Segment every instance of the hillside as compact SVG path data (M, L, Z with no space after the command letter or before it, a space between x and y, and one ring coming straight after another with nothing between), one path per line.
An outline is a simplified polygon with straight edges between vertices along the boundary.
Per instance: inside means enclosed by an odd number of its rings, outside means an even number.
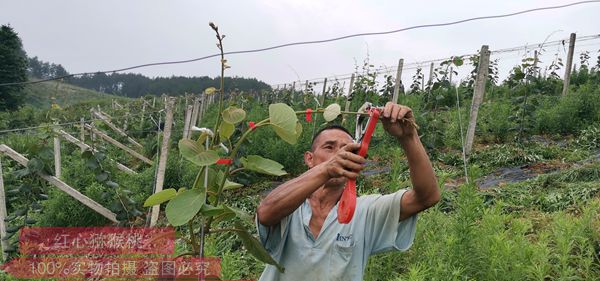
M95 101L111 99L125 100L129 100L129 99L95 91L64 83L50 82L45 82L41 83L27 85L23 91L27 95L26 100L26 104L43 109L50 109L52 102L52 100L61 107L63 107L83 102Z

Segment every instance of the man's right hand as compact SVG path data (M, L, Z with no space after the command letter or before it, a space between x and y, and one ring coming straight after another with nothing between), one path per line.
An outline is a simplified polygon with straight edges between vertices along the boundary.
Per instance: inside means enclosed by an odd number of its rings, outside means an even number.
M358 151L361 145L360 143L349 143L339 149L331 159L323 163L329 177L334 178L345 177L349 179L355 179L359 176L359 172L365 167L363 165L367 160L354 152Z

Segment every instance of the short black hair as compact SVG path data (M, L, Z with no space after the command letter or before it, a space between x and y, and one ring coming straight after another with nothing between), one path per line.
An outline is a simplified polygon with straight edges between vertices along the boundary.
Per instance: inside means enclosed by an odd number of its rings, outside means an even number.
M332 124L334 125L329 125L320 129L317 132L313 137L311 143L311 151L314 151L314 148L313 148L315 140L316 140L321 133L327 130L332 130L337 129L335 130L340 130L346 133L353 139L353 137L349 130L342 126L337 124Z

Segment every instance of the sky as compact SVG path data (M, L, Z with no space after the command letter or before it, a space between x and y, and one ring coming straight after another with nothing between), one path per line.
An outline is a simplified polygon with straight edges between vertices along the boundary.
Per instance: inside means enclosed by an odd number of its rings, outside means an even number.
M566 4L576 1L534 0L475 1L471 0L439 1L281 0L214 1L154 0L114 0L92 1L58 0L44 1L22 0L14 1L0 0L0 24L10 24L21 36L26 53L46 61L62 64L70 73L102 71L155 62L191 59L217 53L216 38L208 23L214 22L225 36L224 47L227 52L259 48L294 42L324 39L357 33L387 31L416 25L440 23L475 17L501 14L542 7ZM600 34L600 2L553 10L541 11L505 18L476 21L450 26L419 29L387 35L353 38L329 43L291 47L258 53L228 56L227 76L255 77L270 84L278 84L350 73L367 59L376 67L394 67L400 58L409 63L477 52L484 43L493 50L568 38L571 32L576 32L578 36ZM220 76L219 60L215 58L192 63L142 68L131 71L152 77L177 75L188 76ZM513 53L499 57L504 69L519 62L525 53ZM600 40L592 40L578 48L590 50L594 59L600 47ZM555 47L547 51L549 56L564 56L564 47ZM404 71L402 79L410 79L411 71Z

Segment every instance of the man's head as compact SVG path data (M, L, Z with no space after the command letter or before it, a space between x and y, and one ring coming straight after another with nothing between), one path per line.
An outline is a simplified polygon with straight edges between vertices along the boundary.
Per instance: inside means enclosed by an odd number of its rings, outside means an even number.
M354 142L350 132L345 128L339 125L330 125L319 130L314 136L311 143L311 150L306 152L304 156L306 165L311 168L331 158L338 149L349 143Z

